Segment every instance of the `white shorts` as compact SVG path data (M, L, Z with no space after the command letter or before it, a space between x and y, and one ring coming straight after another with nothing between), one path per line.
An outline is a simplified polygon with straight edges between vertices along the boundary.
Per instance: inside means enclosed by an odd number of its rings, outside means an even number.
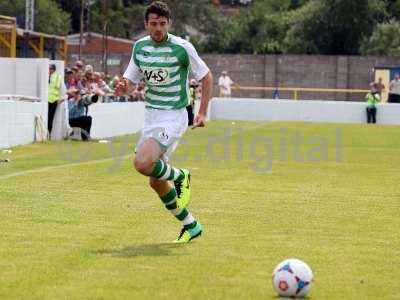
M188 128L188 117L186 108L176 110L169 110L147 109L145 111L144 124L141 132L141 136L138 143L137 148L148 138L154 138L165 152L163 158L167 162L178 145L180 139Z

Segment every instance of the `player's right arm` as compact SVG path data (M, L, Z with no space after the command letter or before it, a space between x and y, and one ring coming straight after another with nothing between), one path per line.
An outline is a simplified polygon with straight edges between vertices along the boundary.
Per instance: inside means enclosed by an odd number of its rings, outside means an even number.
M116 84L115 95L118 96L122 96L131 94L134 90L136 86L135 84L128 79L127 78L123 78Z
M119 82L116 87L116 95L118 96L130 94L135 88L137 83L139 83L142 78L143 78L143 74L140 68L139 67L138 62L135 58L135 52L137 44L134 44L131 59L125 72L122 79Z

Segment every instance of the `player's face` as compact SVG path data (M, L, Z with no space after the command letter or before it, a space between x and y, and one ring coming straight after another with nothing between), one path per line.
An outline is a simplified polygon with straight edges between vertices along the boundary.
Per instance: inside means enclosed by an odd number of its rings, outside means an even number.
M156 14L150 13L148 17L148 21L145 21L145 27L154 41L158 43L162 42L165 38L170 26L170 22L169 19L163 16L159 16Z

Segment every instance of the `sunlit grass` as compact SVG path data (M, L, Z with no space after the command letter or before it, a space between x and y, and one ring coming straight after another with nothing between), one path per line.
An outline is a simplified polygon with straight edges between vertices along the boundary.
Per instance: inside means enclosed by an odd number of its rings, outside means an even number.
M160 201L148 186L146 179L132 169L131 156L136 136L116 138L111 144L68 142L29 145L15 148L11 154L0 154L11 159L10 163L0 164L0 299L276 299L270 283L272 269L284 258L296 257L308 262L315 274L315 285L310 294L310 299L399 299L400 217L400 145L399 126L382 126L291 123L211 122L206 129L188 130L172 164L192 169L192 201L189 208L204 226L204 235L189 245L177 246L170 243L178 234L181 225L163 208Z

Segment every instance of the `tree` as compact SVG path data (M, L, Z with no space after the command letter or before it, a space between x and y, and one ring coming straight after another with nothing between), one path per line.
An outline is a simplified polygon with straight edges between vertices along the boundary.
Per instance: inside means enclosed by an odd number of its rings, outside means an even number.
M63 35L68 33L70 29L70 14L62 10L55 1L49 0L35 0L35 15L34 30L40 32L59 35ZM0 10L3 15L16 16L18 21L18 26L24 28L25 26L25 0L15 0L11 1L7 0L0 0Z
M387 18L385 21L389 22L389 21L394 19L399 20L400 20L400 0L387 0L385 1L387 13Z
M36 0L35 23L35 30L52 34L61 35L67 35L70 31L70 14L62 10L55 1L49 0Z
M378 24L374 30L372 35L368 38L364 40L360 48L363 55L371 55L394 56L400 57L400 23L396 21L390 21L392 22Z
M17 25L22 28L26 27L25 26L25 0L16 0L12 1L6 0L0 0L0 14L8 16L12 16L17 18Z
M384 18L386 11L383 2L379 0L360 0L356 1L338 0L325 0L321 1L313 0L308 3L293 13L291 25L285 39L285 51L291 53L333 54L359 54L359 50L360 44L363 38L370 35L379 17Z
M127 25L128 21L126 16L124 13L124 4L122 0L114 0L112 1L108 1L108 22L109 26L108 28L108 32L110 36L114 36L126 38L128 37L128 27ZM102 1L98 1L91 7L90 12L90 30L99 33L103 32L103 14Z
M81 0L59 0L56 2L58 2L60 6L65 12L69 13L71 17L70 20L70 33L80 32L80 19L81 13L80 15L81 9Z
M283 40L288 29L288 12L300 5L300 1L288 0L277 1L269 0L255 2L251 7L241 10L238 16L229 19L227 29L228 33L225 35L226 39L225 46L221 50L225 52L238 53L260 54L269 53L281 53Z

